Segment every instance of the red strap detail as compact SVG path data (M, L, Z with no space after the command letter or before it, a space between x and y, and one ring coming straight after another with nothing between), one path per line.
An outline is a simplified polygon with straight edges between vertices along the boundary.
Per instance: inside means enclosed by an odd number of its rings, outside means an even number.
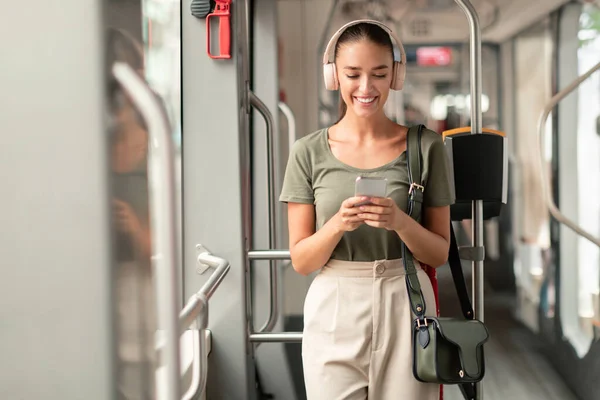
M440 314L439 303L438 286L437 273L436 269L429 266L425 264L422 264L422 267L430 279L434 294L436 303L436 315L439 316ZM438 399L443 400L443 385L440 385L440 395Z

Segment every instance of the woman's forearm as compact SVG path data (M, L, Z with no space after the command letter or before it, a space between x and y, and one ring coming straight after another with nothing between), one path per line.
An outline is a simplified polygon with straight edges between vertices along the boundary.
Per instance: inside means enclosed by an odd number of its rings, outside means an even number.
M330 258L335 248L343 236L344 232L338 228L339 224L334 221L335 217L332 218L320 229L312 235L300 241L290 249L292 263L295 270L302 275L307 275L323 267Z
M396 231L400 238L406 245L416 259L432 267L436 268L446 263L448 258L449 244L447 240L441 236L428 230L405 213L401 213L401 226L403 227Z

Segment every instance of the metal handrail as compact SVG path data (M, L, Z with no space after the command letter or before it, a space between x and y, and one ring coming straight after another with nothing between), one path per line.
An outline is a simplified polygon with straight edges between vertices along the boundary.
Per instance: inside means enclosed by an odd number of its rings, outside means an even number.
M257 343L302 343L302 332L271 332L267 333L259 332L251 332L249 335L250 342ZM249 252L248 251L249 260L291 260L290 251L288 250L254 250Z
M250 104L261 114L265 121L266 127L267 163L267 169L268 177L267 181L268 197L268 236L269 248L276 248L275 237L276 230L275 211L275 162L274 139L274 120L273 116L266 105L251 90L248 93ZM270 288L269 293L269 312L268 319L259 332L268 332L272 330L277 322L278 314L278 289L277 266L275 260L271 258L270 262L269 279Z
M179 315L179 326L181 334L189 329L191 329L193 337L193 350L192 381L190 387L183 396L183 400L190 400L195 397L198 392L204 392L207 380L207 373L208 369L207 360L206 340L204 336L204 332L207 328L208 322L208 301L212 296L229 271L230 269L230 264L227 260L214 256L207 252L203 252L198 255L198 262L216 269L215 270L198 292L192 295Z
M165 359L167 372L166 382L168 399L179 399L181 391L180 376L180 360L178 318L179 300L177 278L177 265L175 188L174 155L172 139L168 121L155 95L144 81L127 63L115 62L112 67L112 73L121 86L125 89L145 120L149 138L149 149L148 166L150 177L151 203L152 244L153 252L152 260L157 273L156 284L159 324L165 329Z
M230 263L226 260L222 258L214 256L207 252L205 252L198 255L197 260L199 262L215 269L215 271L209 278L201 288L199 292L205 294L206 298L209 300L230 270Z
M482 76L481 31L478 15L475 9L469 0L455 0L457 4L463 11L468 19L470 31L470 85L471 107L471 134L482 134L482 110L481 106L482 84ZM474 317L483 322L484 318L484 264L483 260L476 260L472 262L472 279L473 303ZM483 200L474 200L472 203L472 244L473 248L484 248L483 204ZM475 384L475 400L483 400L483 386L481 381Z
M291 260L290 251L288 250L253 250L248 252L248 256L250 260Z
M192 348L193 353L192 366L192 379L189 387L182 397L182 400L192 400L196 395L199 389L202 385L203 378L205 375L206 367L205 363L200 362L200 356L197 357L196 354L200 354L202 352L200 342L200 331L196 329L197 330L191 330L192 334L192 339L193 343Z
M289 106L284 102L279 102L278 107L282 114L286 117L288 125L288 144L290 153L294 143L297 139L296 134L296 121L295 116L293 112Z
M582 75L551 98L544 109L538 121L538 136L540 147L540 171L542 178L543 191L546 204L553 217L562 224L567 226L577 234L587 239L595 245L600 247L600 238L596 238L591 234L583 229L573 221L560 212L549 189L543 158L545 151L545 127L547 119L554 108L558 103L573 91L584 81L588 78L595 72L600 69L600 62Z
M208 301L212 296L229 271L230 269L230 264L227 260L214 256L207 252L203 252L198 255L198 262L216 269L215 270L198 292L193 294L188 301L179 315L179 325L181 334L196 322L197 329L206 329L208 322L207 316L208 306Z
M276 333L253 333L249 335L250 342L261 343L267 342L274 343L295 343L302 342L302 332L282 332Z

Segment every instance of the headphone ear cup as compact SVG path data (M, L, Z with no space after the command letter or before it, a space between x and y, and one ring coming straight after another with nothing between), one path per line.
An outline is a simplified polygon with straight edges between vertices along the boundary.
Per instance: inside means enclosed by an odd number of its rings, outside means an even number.
M406 72L406 66L402 63L395 61L393 69L393 78L390 85L391 89L396 90L402 90L403 88Z
M338 83L335 63L328 63L323 66L324 79L325 85L326 90L338 90Z

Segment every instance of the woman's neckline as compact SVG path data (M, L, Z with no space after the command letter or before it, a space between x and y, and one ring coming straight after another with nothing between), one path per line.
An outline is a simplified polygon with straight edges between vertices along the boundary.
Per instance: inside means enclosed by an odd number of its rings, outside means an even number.
M372 168L359 168L348 164L342 161L335 156L329 144L329 128L324 128L321 136L325 146L327 150L328 155L338 164L343 167L354 172L361 172L365 173L381 171L387 169L395 164L402 159L406 152L406 149L401 152L397 157L390 161L382 165Z

